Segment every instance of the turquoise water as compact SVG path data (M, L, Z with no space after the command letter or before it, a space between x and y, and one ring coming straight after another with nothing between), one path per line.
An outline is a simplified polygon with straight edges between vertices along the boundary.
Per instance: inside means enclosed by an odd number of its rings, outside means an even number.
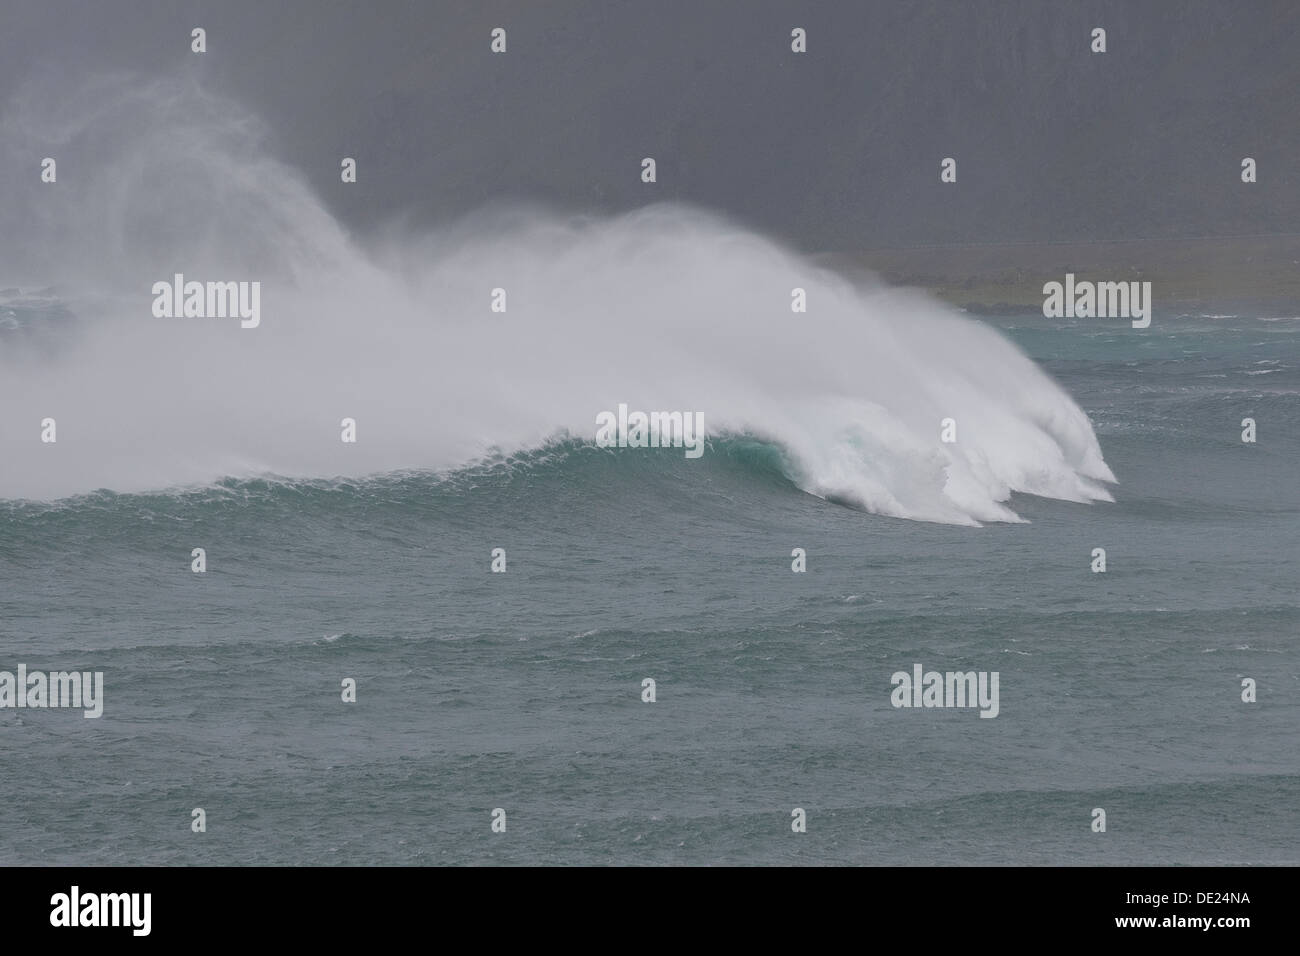
M0 815L0 859L7 863L501 864L506 863L1220 864L1300 862L1300 664L1296 564L1300 527L1300 320L1158 318L1147 333L1034 319L997 322L1088 412L1118 484L1113 504L1082 505L1016 495L1011 506L1029 523L963 527L874 516L802 493L784 473L781 450L744 437L716 441L697 462L674 450L602 449L571 441L445 475L405 474L352 482L235 480L180 494L83 496L51 505L0 503L0 668L103 670L105 716L86 721L79 711L0 711L0 757L8 781ZM890 675L920 662L928 669L999 671L1000 715L988 721L972 710L893 709ZM207 548L208 572L189 572L191 548ZM1241 418L1257 419L1259 442L1241 443ZM1107 549L1107 573L1089 572L1092 548ZM489 573L492 548L506 549L507 573ZM1258 681L1258 703L1241 702L1241 678ZM793 547L807 549L808 573L791 573ZM807 810L807 834L790 832L793 807ZM1107 810L1107 833L1090 832L1093 807ZM340 681L357 680L357 703L340 701ZM208 832L190 832L194 807L205 808ZM495 807L507 811L506 833L490 830ZM657 701L640 700L645 677L657 681Z

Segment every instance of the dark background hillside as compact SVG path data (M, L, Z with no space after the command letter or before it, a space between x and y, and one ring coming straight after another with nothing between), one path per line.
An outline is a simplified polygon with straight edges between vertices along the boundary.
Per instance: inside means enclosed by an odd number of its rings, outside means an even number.
M1293 0L1012 2L937 0L799 4L769 0L617 2L339 2L231 0L216 2L9 0L0 14L0 100L25 83L105 70L132 70L149 75L198 74L208 86L254 108L274 130L270 147L302 169L350 227L363 231L398 216L433 222L505 197L539 200L580 211L618 211L665 198L717 208L806 250L846 251L930 244L1208 237L1300 232L1300 7ZM337 162L346 154L360 160L359 183L341 189ZM199 24L208 30L208 54L189 53L189 29ZM639 161L647 155L658 159L658 184L639 182ZM939 162L948 155L958 160L958 184L940 184ZM808 30L808 54L792 54L788 34L795 25ZM489 52L489 29L508 29L508 54ZM1259 183L1240 183L1241 157L1259 161ZM1090 53L1090 30L1106 28L1109 52Z

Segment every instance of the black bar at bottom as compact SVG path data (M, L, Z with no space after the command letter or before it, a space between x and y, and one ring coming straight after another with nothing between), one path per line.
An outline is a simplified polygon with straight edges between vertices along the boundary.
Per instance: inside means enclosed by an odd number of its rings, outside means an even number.
M876 868L848 871L828 869L678 869L509 871L339 868L7 868L2 871L6 943L30 937L56 943L61 936L80 944L113 938L125 944L284 940L295 943L395 940L424 929L477 926L487 936L503 929L598 942L622 926L629 939L676 946L670 935L692 925L735 938L805 928L820 936L840 928L856 936L919 942L932 932L944 944L1065 938L1131 939L1138 944L1202 941L1218 946L1279 936L1286 929L1295 868ZM890 928L908 930L901 939Z

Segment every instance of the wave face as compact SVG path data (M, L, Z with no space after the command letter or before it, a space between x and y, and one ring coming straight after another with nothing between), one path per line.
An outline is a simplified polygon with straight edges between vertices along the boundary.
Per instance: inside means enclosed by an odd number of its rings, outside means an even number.
M55 499L99 489L136 492L212 482L224 476L352 477L404 470L441 470L563 439L593 440L597 413L617 409L701 411L709 436L748 436L779 447L785 473L803 491L890 516L959 524L1019 520L1004 503L1016 491L1076 502L1112 500L1103 483L1114 481L1086 415L1065 392L1001 334L914 293L832 273L761 235L699 210L664 204L614 218L574 218L535 208L496 208L436 230L400 228L361 241L349 236L295 170L271 158L256 118L191 86L155 87L116 77L48 103L37 88L9 103L0 126L6 163L53 151L79 160L60 164L58 183L29 190L0 212L0 284L14 286L0 303L0 498ZM191 280L261 282L261 326L242 330L236 318L154 318L152 285L177 273ZM41 420L56 418L58 443L41 443ZM340 442L340 420L357 420L357 443ZM806 290L807 313L791 312L791 289ZM939 440L944 418L956 420L957 442ZM507 312L491 311L492 290L506 289Z

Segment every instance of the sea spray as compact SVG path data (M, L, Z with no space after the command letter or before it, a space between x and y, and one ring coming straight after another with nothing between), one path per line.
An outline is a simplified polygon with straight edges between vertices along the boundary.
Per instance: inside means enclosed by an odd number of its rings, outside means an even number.
M124 80L41 108L35 92L12 103L0 123L5 153L33 148L38 133L72 142L98 141L99 162L38 216L20 202L2 213L7 284L59 284L62 304L78 318L53 352L34 355L0 333L0 497L55 498L98 488L138 491L209 482L226 475L356 476L396 470L450 468L495 450L523 450L564 434L590 437L596 414L617 407L698 410L714 435L750 434L785 448L792 478L806 491L888 515L961 524L1017 520L1004 503L1014 490L1078 502L1111 499L1103 483L1113 481L1087 417L1062 389L994 329L960 316L920 294L842 277L761 236L698 209L662 204L612 218L574 218L535 208L497 208L430 230L398 229L367 239L349 238L297 172L263 149L255 118L192 87L162 88ZM260 283L265 295L257 329L154 315L152 284L176 272ZM41 442L40 422L58 422L58 443ZM493 290L509 290L509 309L493 311ZM943 421L955 422L958 441L940 441ZM803 313L791 311L791 289L802 290ZM340 422L351 422L353 441L340 441Z

